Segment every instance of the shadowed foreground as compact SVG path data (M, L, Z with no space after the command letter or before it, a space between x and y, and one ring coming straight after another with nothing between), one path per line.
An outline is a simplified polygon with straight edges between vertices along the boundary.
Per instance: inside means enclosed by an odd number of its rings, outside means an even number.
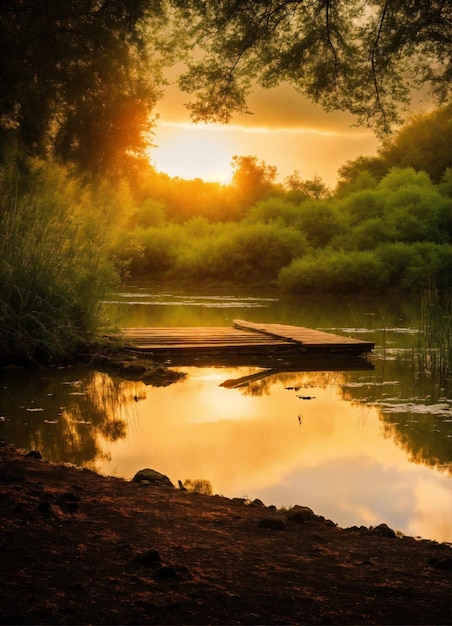
M170 488L146 486L32 458L4 445L0 450L1 577L0 624L396 624L449 624L451 616L451 552L448 544L394 537L384 525L376 533L364 528L342 529L316 515L306 521L288 519L287 512L217 496L205 496Z

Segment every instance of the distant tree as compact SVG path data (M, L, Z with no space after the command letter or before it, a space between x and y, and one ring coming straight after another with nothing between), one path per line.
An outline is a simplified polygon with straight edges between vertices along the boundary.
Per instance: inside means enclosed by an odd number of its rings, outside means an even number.
M268 196L275 188L275 180L277 176L277 167L268 165L263 161L258 161L257 157L253 156L239 156L235 155L232 159L233 174L231 184L238 194L240 202L245 204L250 207L256 202Z
M110 170L146 146L146 138L143 131L149 128L149 116L159 94L161 79L154 40L147 24L151 22L163 26L165 18L161 2L150 3L146 0L4 0L0 3L0 159L4 161L16 154L51 156L79 165L86 170Z
M359 0L313 0L309 2L293 0L181 0L175 3L187 11L193 24L193 36L198 47L206 51L205 57L198 54L181 80L182 88L199 96L190 106L194 119L229 121L234 111L247 112L247 96L256 82L266 88L286 82L328 110L347 110L357 116L359 122L369 124L384 133L399 119L401 106L409 104L413 89L427 86L438 102L445 102L449 96L452 82L451 0L374 0L370 3Z
M383 159L379 157L369 157L361 156L353 160L347 162L338 169L338 182L336 192L339 195L346 195L353 192L375 187L380 180L388 173L388 169L387 165Z
M320 176L314 175L313 179L307 180L302 180L298 170L294 170L292 174L284 179L285 186L290 192L299 192L300 198L322 199L326 198L330 195L330 191ZM295 194L291 193L291 197Z
M448 167L452 167L452 104L429 113L419 114L415 116L389 141L385 143L379 152L381 157L386 163L389 169L393 167L410 167L427 172L435 184L440 182Z

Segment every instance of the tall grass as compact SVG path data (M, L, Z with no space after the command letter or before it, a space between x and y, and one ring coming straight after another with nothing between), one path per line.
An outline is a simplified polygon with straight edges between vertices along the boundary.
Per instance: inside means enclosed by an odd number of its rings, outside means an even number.
M87 217L64 201L64 192L57 186L53 189L43 184L29 185L30 180L12 182L5 175L0 186L0 363L25 362L58 362L73 355L87 341L99 322L101 296L111 284L113 274L102 252L102 229L96 221L98 216ZM28 184L28 190L20 192Z
M421 306L421 325L416 345L413 350L413 363L416 375L419 380L429 379L431 387L450 396L452 392L452 291L440 292L433 283L422 293Z

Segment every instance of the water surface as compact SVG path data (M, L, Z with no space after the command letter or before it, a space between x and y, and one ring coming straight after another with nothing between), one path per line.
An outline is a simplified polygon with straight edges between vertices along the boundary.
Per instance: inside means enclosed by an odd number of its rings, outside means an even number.
M198 293L183 289L170 291L147 285L135 285L114 296L105 305L112 321L129 326L230 325L235 317L257 322L300 324L377 342L371 364L363 363L363 369L334 371L334 363L325 371L267 371L257 367L185 366L176 368L187 375L182 381L167 387L153 387L89 369L65 369L42 373L3 372L0 379L0 436L22 448L38 448L47 459L90 467L102 473L130 479L140 468L151 467L168 475L172 480L201 479L210 481L214 492L231 497L257 498L277 506L306 505L342 526L385 523L405 534L452 541L451 456L452 425L451 397L426 376L416 379L411 368L411 348L419 326L419 303L414 300L357 298L284 298L268 292L255 294L221 290ZM257 375L248 384L243 377Z

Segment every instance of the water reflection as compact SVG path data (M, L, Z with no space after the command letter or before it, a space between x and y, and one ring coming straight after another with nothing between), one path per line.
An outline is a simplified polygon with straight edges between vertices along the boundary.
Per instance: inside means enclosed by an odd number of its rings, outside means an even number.
M387 523L405 533L450 540L450 505L448 475L450 471L450 421L439 415L432 430L424 420L424 429L406 416L383 413L385 407L361 401L364 388L391 389L391 385L364 385L359 372L266 372L255 368L205 368L185 367L186 379L169 387L151 387L98 372L64 370L49 378L27 377L17 386L18 377L2 381L3 391L0 407L2 436L20 447L40 449L46 458L87 466L106 474L130 478L139 468L152 467L170 476L174 483L188 478L210 480L215 492L230 496L260 498L268 504L283 506L305 504L342 525ZM222 383L247 379L246 383L234 389Z
M55 462L67 462L95 469L99 460L107 460L110 455L104 444L126 437L131 414L130 399L134 393L134 383L128 383L99 372L83 369L79 370L63 369L44 374L37 371L28 371L24 373L4 373L1 379L0 408L1 434L4 439L20 448L40 450L44 457Z
M228 297L221 293L200 297L179 293L156 294L143 287L123 294L121 305L109 305L114 320L127 309L127 326L228 325L237 317L263 322L297 324L354 335L377 343L372 363L306 363L285 371L254 366L215 367L207 362L201 367L176 366L187 374L185 379L168 387L151 387L97 371L65 369L43 375L28 372L0 374L0 436L24 449L37 448L49 460L70 462L129 479L141 468L152 467L168 475L175 482L188 479L209 480L215 492L230 496L260 498L266 503L281 506L305 504L342 525L386 523L407 534L452 541L452 500L450 496L452 422L450 393L427 378L417 379L411 367L411 346L418 321L416 302L401 300L293 299L277 299L265 294L255 298L246 293Z

